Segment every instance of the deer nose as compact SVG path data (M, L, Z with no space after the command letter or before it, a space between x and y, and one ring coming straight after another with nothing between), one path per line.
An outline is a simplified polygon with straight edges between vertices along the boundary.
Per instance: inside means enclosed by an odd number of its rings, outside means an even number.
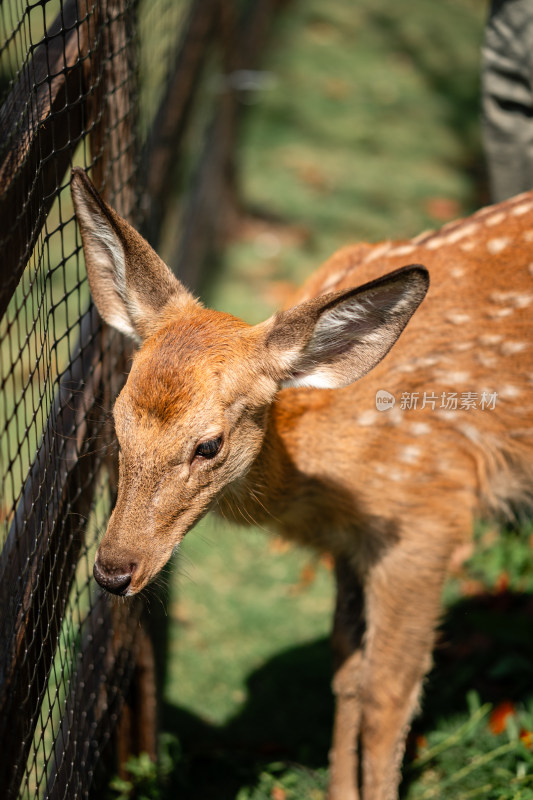
M124 595L131 582L133 573L136 565L132 564L127 565L123 564L111 566L101 563L97 560L95 560L93 571L93 576L100 586L109 592L118 595Z

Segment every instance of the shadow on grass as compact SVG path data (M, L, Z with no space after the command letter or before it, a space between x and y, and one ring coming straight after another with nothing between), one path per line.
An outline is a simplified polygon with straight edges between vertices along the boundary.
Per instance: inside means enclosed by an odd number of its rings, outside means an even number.
M439 728L442 720L468 711L467 695L473 691L477 693L482 704L489 703L495 706L503 701L512 701L520 705L529 703L533 697L533 636L533 594L507 591L496 594L485 593L458 601L450 607L441 627L441 633L434 657L434 667L429 676L425 689L421 713L414 722L408 741L406 763L415 756L417 737ZM406 793L410 780L408 772L402 786L402 795Z
M332 722L333 702L330 689L331 663L328 639L321 639L277 655L250 676L247 682L247 700L241 711L223 727L211 726L183 709L168 705L164 710L163 728L176 734L182 746L182 758L173 776L168 797L178 796L188 800L234 800L243 786L254 786L266 765L277 761L299 765L311 770L326 766ZM505 592L497 595L487 594L461 600L452 606L444 619L434 665L426 686L422 713L414 724L406 759L412 758L414 741L418 735L436 729L442 719L467 711L466 695L471 690L477 691L482 701L496 704L503 700L525 701L533 695L533 636L533 595Z
M163 729L177 734L183 749L183 758L170 789L187 800L228 800L235 798L242 785L253 785L264 766L274 761L295 762L311 769L326 766L332 720L333 704L330 688L331 660L328 639L320 640L279 653L247 679L247 700L241 711L223 727L210 726L197 717L180 708L165 706L163 717Z
M498 703L504 700L524 700L533 695L533 635L533 594L507 591L496 594L488 593L463 599L452 606L446 616L435 658L435 666L429 678L421 721L432 725L440 717L466 708L465 695L469 690L477 690L482 702Z

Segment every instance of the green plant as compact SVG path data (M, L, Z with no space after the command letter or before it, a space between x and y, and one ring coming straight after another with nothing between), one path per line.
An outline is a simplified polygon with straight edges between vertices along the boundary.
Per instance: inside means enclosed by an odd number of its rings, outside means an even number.
M158 759L154 762L148 753L143 752L137 756L131 756L123 766L127 777L114 776L109 785L108 800L162 800L169 777L180 758L180 750L179 743L176 737L170 734L162 734L159 741Z

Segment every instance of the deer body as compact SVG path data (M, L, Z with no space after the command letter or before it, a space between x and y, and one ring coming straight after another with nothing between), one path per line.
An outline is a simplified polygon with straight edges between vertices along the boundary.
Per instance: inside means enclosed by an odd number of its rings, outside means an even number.
M350 499L349 508L337 497L326 510L327 519L348 515L341 526L367 528L365 508L381 517L398 520L412 513L414 519L435 518L440 529L447 521L467 537L473 515L507 517L513 512L530 506L533 492L532 435L533 340L533 194L496 206L413 241L346 247L330 259L296 295L294 302L367 282L404 263L406 257L429 265L432 280L428 298L414 315L390 357L348 388L319 392L295 389L280 392L270 410L271 435L266 437L262 453L247 477L249 485L241 495L248 514L264 523L268 521L261 503L254 502L253 487L269 493L277 465L288 461L294 467L279 480L279 492L268 504L269 512L280 518L285 507L305 508L303 496L294 501L294 490L304 476L345 488ZM312 540L308 525L285 521L285 535L336 553L335 525ZM377 411L375 397L380 388L394 395L397 404L388 411ZM417 395L417 407L400 408L400 399L403 394ZM325 500L321 493L309 517L316 520ZM482 396L494 398L494 407L480 409ZM474 395L475 408L468 407L468 393ZM262 465L271 464L265 481ZM341 533L338 544L341 551L346 541ZM431 492L431 504L424 488Z
M338 591L333 635L336 711L331 758L330 800L391 800L396 797L405 738L430 663L447 564L456 546L470 534L475 515L506 514L531 504L533 468L532 419L533 195L520 197L412 241L348 247L336 254L299 292L292 307L255 328L225 314L204 309L181 287L142 239L99 199L86 177L79 170L73 176L73 195L82 232L91 289L103 318L142 342L126 385L116 402L114 415L121 456L118 500L95 562L95 577L108 590L129 595L140 590L163 565L188 530L210 508L242 523L258 522L289 538L333 554ZM400 269L407 261L429 265L432 281L428 298L415 313L390 358L382 360L427 292L427 277L423 268ZM375 394L382 389L396 399L394 407L378 411Z

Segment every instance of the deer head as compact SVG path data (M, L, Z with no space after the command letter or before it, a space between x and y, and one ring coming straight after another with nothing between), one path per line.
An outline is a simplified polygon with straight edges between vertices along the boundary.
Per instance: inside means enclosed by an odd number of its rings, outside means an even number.
M363 287L321 296L279 313L254 327L228 314L206 309L186 290L146 242L125 220L104 203L83 171L77 168L72 175L71 190L81 233L91 293L103 320L139 343L128 379L117 399L113 413L120 454L118 499L95 560L94 577L105 589L118 594L136 594L158 573L185 535L227 487L241 481L262 450L270 405L281 388L296 386L332 389L352 383L375 366L389 351L428 290L427 270L418 266L401 269Z

